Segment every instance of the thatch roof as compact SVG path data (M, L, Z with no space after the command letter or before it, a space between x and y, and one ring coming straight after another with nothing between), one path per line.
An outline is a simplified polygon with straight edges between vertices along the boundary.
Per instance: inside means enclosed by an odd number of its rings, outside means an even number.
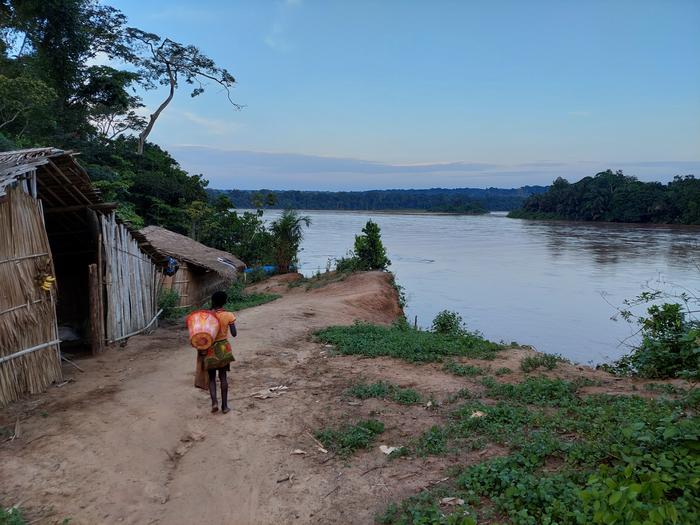
M230 253L212 248L198 242L184 235L156 226L149 226L136 233L136 237L142 237L141 248L155 259L158 255L163 259L168 256L180 261L185 262L189 265L216 272L225 278L234 279L237 273L243 271L247 265Z
M43 201L44 209L72 212L87 208L115 208L112 204L104 203L99 191L92 184L86 171L75 161L73 152L47 147L4 152L0 152L0 196L4 195L8 186L23 184L26 190Z

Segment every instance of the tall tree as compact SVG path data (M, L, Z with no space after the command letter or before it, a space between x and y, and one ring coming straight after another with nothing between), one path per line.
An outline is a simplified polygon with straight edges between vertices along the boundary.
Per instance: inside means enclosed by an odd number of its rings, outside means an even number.
M232 101L230 89L235 85L235 78L225 69L218 66L212 59L205 55L195 45L185 45L166 38L134 28L128 28L127 33L133 45L133 52L129 60L139 67L145 88L154 88L158 85L168 86L168 95L149 117L147 124L139 136L138 153L142 154L145 143L157 120L173 99L176 91L182 81L193 86L190 96L195 97L205 92L206 82L212 81L224 89L228 100L235 109L242 109L240 105Z

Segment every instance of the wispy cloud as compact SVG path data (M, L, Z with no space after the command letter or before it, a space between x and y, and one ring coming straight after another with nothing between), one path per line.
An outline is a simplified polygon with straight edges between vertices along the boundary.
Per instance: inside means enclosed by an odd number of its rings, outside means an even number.
M232 134L240 130L240 124L229 120L206 117L190 111L183 111L175 109L162 114L169 120L177 120L181 126L183 120L202 129L208 133L219 136Z
M301 7L303 0L284 0L277 3L275 10L275 14L270 27L263 39L264 43L271 49L284 52L289 51L294 47L288 35L288 28L290 24L290 20L293 10Z

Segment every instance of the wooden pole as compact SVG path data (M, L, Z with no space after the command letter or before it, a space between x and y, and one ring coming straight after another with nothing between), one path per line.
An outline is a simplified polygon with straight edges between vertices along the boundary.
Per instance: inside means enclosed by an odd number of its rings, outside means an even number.
M93 355L99 354L103 349L102 324L101 315L101 308L99 284L99 278L96 264L92 264L88 266L89 274L89 315L90 327L91 349Z

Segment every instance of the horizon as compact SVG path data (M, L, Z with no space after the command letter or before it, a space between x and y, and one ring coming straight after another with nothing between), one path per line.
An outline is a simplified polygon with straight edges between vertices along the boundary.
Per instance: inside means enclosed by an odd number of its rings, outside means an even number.
M235 112L217 88L193 99L181 90L152 132L151 140L166 147L186 171L203 174L216 188L280 188L333 191L425 186L458 187L514 187L550 184L558 175L573 180L610 168L646 180L669 181L675 175L700 174L700 20L700 3L687 0L665 3L648 0L570 4L542 0L525 4L508 0L494 4L397 2L326 3L310 0L242 1L232 5L214 0L203 0L194 7L186 0L110 1L128 16L130 24L197 46L237 78L233 99L246 107ZM163 99L162 88L143 94L149 110Z

